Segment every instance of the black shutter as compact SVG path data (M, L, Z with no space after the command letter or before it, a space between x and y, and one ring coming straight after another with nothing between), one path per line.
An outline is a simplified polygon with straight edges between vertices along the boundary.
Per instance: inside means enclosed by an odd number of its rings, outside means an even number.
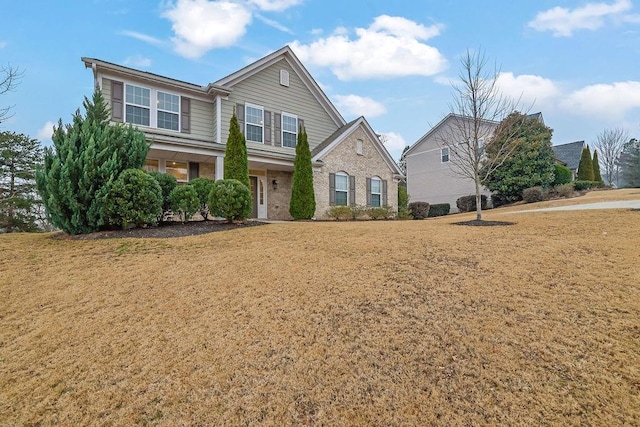
M112 120L115 122L124 122L124 90L123 83L118 81L111 81L111 100Z
M367 206L371 206L372 205L371 188L371 178L366 178L366 204Z
M330 190L329 199L329 205L334 207L335 203L335 174L330 172L329 177L329 192Z
M236 114L241 132L244 134L245 132L245 113L244 104L237 104L236 107Z
M282 146L282 142L281 123L281 114L279 113L274 113L274 145L279 147Z
M355 206L356 204L355 183L355 176L350 175L349 178L349 199L350 205Z
M190 133L190 99L186 97L181 97L181 133Z
M267 144L272 144L271 133L271 112L265 110L264 113L264 143Z

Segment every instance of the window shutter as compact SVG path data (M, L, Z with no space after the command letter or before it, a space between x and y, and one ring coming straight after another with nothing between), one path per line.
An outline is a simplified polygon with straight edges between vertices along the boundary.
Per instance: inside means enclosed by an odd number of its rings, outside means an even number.
M382 206L388 206L387 187L387 180L382 180Z
M190 133L190 98L185 97L181 97L181 133Z
M199 177L199 163L195 162L189 162L189 177L188 175L189 181Z
M335 203L335 174L330 172L329 177L329 192L330 190L329 199L329 205L334 207Z
M366 204L367 206L371 206L372 205L371 188L371 178L366 178Z
M351 175L349 177L349 204L353 206L356 205L355 190L355 176Z
M264 110L264 142L267 144L272 144L271 133L271 113L272 112Z
M123 83L118 81L111 81L111 100L112 120L115 122L123 122L124 118L123 112L124 108L124 90Z
M236 114L241 132L243 135L245 132L245 116L244 105L242 104L237 104L236 107Z
M281 114L279 113L274 113L274 130L275 128L274 137L274 145L279 147L282 146L281 120Z

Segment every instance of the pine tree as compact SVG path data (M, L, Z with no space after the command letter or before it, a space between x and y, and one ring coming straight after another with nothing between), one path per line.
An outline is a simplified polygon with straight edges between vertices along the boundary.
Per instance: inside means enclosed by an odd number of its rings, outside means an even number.
M17 134L13 132L1 132L0 137L0 228L8 232L17 231L28 232L37 230L41 203L37 195L35 179L36 169L41 166L43 154L39 141L22 134Z
M583 149L578 169L577 180L584 181L594 181L594 176L593 163L590 152L589 145Z
M240 129L237 117L235 111L230 121L230 125L229 134L227 142L224 163L224 179L236 179L250 188L246 142L245 138Z
M122 171L131 168L141 168L149 148L143 133L129 125L109 124L109 110L100 90L96 88L91 101L86 96L83 105L87 113L83 117L78 109L73 117L73 123L63 126L61 118L53 134L53 148L45 149L44 168L36 174L38 189L41 196L50 222L55 226L71 234L89 233L110 227L105 201L111 187Z
M310 219L314 216L316 207L315 197L313 183L313 169L311 159L311 154L306 131L303 127L299 130L296 148L296 156L294 162L294 168L292 188L289 211L290 215L296 220L303 219Z
M592 165L594 177L594 181L598 182L602 182L603 180L601 175L599 162L597 150L594 150Z

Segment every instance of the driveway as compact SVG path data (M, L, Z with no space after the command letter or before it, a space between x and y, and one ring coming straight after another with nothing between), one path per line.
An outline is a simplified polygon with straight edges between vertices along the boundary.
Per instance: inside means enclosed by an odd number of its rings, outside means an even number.
M640 200L628 200L624 201L618 201L604 202L585 204L581 204L546 208L518 211L519 212L534 212L557 211L582 210L601 209L640 209Z

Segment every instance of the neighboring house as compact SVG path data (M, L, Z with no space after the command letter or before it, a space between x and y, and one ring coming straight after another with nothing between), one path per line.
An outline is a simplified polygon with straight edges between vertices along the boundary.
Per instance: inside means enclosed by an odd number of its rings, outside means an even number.
M305 128L312 153L316 199L316 217L321 218L332 204L390 205L397 211L397 182L403 175L364 117L347 123L289 47L285 46L228 76L204 86L185 82L91 58L81 58L86 67L93 70L95 82L112 108L112 122L132 123L144 132L151 145L145 165L145 170L165 172L174 175L181 184L197 177L223 179L225 146L228 135L230 120L235 110L241 128L246 138L253 205L252 217L268 219L290 219L289 210L295 149L299 128ZM345 199L345 176L347 183Z
M552 146L557 161L571 170L573 175L573 179L576 179L579 164L583 150L586 146L584 141L578 141L569 143Z
M452 138L456 138L457 130L461 121L471 121L471 119L458 115L450 113L416 142L405 152L407 185L407 191L410 197L410 201L423 201L431 204L450 203L451 212L457 212L456 200L460 197L475 194L475 184L472 179L462 176L456 172L447 145ZM483 141L489 141L499 122L489 121L482 121L480 132ZM489 196L490 192L484 188L482 194ZM459 136L460 143L464 142L464 136Z

